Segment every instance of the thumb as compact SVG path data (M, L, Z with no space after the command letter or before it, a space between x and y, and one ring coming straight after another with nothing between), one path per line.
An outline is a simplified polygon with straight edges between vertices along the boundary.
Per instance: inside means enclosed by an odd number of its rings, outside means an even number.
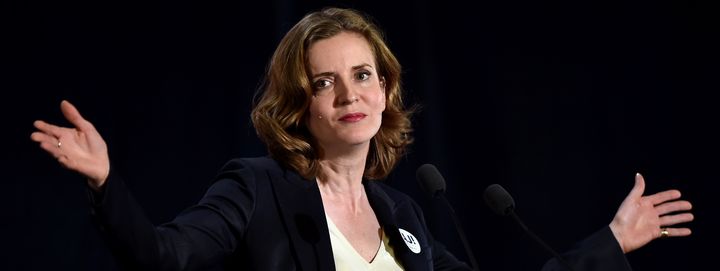
M92 130L93 128L91 124L83 118L79 112L76 107L66 100L61 101L61 110L66 119L76 127L80 130L85 131Z
M639 198L643 195L645 187L645 183L644 178L640 173L636 173L635 178L635 182L633 187L628 196L628 198Z

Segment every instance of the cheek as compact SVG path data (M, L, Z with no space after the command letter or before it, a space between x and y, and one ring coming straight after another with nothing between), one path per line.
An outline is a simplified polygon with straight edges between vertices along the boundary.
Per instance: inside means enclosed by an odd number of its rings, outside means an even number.
M323 130L324 130L323 126L323 122L325 117L320 118L318 113L314 112L311 111L306 121L306 127L312 137L317 138L321 135Z
M314 129L324 117L322 114L320 109L313 103L310 107L309 107L307 116L305 122L306 120L306 125L312 133Z
M320 101L316 100L314 97L308 109L308 118L314 120L316 120L321 117L325 117L323 115Z

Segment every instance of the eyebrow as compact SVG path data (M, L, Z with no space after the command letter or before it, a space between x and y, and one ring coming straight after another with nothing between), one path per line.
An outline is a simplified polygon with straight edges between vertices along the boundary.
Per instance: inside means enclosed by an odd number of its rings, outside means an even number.
M315 74L310 78L314 79L318 77L327 76L332 76L336 74L335 72L323 72L321 73ZM364 67L368 67L372 68L372 65L365 63L358 65L352 67L352 70L356 70L360 69Z

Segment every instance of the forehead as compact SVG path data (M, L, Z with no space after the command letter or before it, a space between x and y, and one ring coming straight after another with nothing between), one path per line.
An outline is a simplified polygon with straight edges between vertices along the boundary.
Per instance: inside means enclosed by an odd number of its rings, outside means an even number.
M350 67L362 64L369 64L375 67L375 59L369 43L361 34L353 32L342 32L329 38L319 40L310 45L308 52L308 62L312 72L325 72L342 68L348 66Z

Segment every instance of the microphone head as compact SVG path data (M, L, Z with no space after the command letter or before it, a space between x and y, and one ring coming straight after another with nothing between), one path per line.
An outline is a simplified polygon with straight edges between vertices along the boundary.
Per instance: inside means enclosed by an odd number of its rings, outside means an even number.
M490 208L494 212L499 215L504 216L508 215L514 211L515 205L514 201L512 197L503 187L498 184L492 184L486 188L483 195L486 203Z
M423 164L417 169L416 173L416 177L422 190L426 192L429 196L435 198L440 197L444 194L446 189L446 185L445 181L443 177L434 165L430 164Z

